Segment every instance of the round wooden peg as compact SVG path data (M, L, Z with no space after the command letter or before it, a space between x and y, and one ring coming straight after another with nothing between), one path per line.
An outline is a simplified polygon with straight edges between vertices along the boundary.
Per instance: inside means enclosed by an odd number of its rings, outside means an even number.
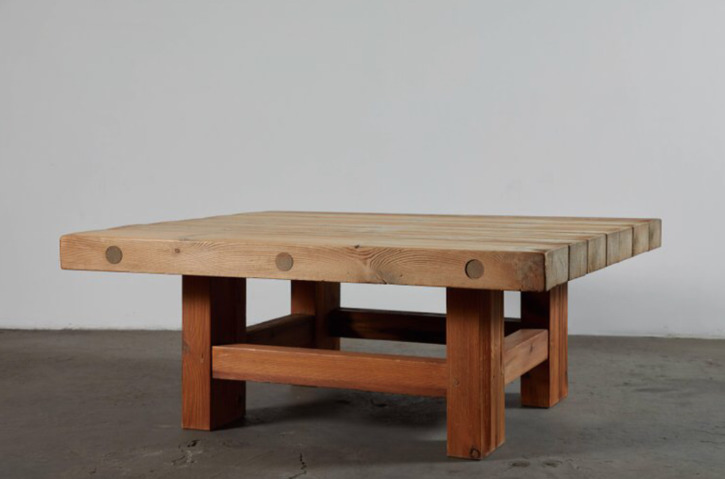
M115 246L111 246L106 249L105 254L107 261L112 264L116 264L120 263L123 257L122 251L119 247Z
M275 262L278 269L282 271L289 271L293 267L294 261L291 255L287 253L281 253L276 256Z
M479 260L473 259L467 262L465 266L465 272L467 276L471 279L477 279L482 277L484 272L484 266Z

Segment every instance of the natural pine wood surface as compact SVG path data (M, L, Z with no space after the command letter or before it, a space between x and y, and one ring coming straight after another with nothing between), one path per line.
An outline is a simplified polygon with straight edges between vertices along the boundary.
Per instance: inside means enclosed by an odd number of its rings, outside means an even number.
M66 269L214 276L274 278L293 280L398 284L501 290L542 291L661 246L661 220L655 219L489 216L419 215L346 213L260 212L122 227L67 235L61 238L61 266ZM465 265L472 260L480 261L484 269L481 277L468 277ZM105 254L110 246L120 249L122 257L113 264Z

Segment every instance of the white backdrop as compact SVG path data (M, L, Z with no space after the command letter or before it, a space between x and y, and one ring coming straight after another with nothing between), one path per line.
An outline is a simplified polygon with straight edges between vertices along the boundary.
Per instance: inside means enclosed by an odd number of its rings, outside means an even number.
M499 214L588 215L664 218L664 248L572 282L570 289L571 333L725 337L724 263L725 225L725 1L656 0L518 2L397 0L98 1L0 0L0 328L178 328L180 324L180 278L174 277L60 271L57 240L62 233L127 224L268 209ZM345 285L343 292L346 305L443 311L444 293L439 289ZM252 323L287 311L287 282L251 281L250 317Z

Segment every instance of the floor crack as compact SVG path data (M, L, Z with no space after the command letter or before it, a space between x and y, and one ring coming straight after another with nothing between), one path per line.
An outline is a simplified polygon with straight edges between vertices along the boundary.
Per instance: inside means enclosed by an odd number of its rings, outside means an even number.
M296 474L289 477L288 479L294 479L307 474L307 465L305 461L302 453L300 453L299 458L300 466L300 470L301 471Z

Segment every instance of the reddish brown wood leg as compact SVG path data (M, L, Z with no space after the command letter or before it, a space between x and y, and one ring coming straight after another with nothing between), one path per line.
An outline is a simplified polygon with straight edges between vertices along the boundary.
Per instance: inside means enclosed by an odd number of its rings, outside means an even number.
M226 344L244 342L246 326L246 286L245 279L184 276L182 282L182 427L186 429L214 430L243 417L245 410L245 382L212 379L212 346Z
M522 327L548 329L549 333L549 359L521 377L521 401L523 406L548 408L555 405L568 395L567 357L568 353L567 330L567 283L555 287L548 292L536 293L522 293L521 305Z
M449 456L471 459L480 459L488 455L505 441L504 412L505 405L503 359L504 320L503 311L503 292L496 291L448 288L447 293L447 318L446 325L448 378L447 401L447 429L448 435L447 450Z
M340 350L340 342L338 337L334 337L329 334L330 329L328 324L330 312L340 307L340 283L306 281L291 281L291 314L303 314L315 316L314 347L318 349L327 349Z

